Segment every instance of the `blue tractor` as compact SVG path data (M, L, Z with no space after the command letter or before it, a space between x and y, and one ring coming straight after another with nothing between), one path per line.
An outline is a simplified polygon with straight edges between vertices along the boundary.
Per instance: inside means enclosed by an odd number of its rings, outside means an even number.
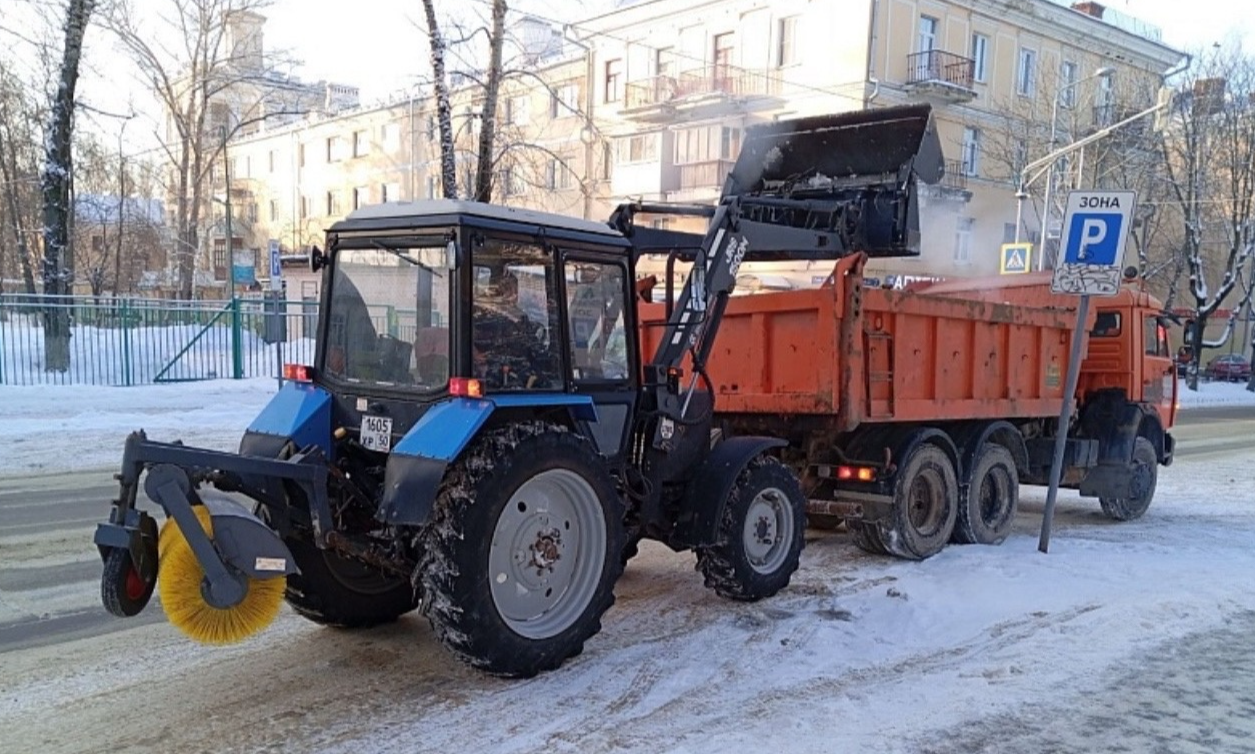
M771 123L752 129L716 206L625 204L605 224L488 204L442 200L364 207L332 226L310 263L323 280L315 363L290 370L289 380L245 432L237 454L151 441L137 431L126 440L118 499L95 539L103 557L102 601L117 616L138 614L158 585L170 622L202 642L236 641L266 625L284 597L295 612L317 623L351 628L381 624L421 607L443 645L464 660L495 675L528 676L557 666L580 651L614 601L614 585L642 537L694 552L706 585L732 600L761 600L786 587L800 560L807 503L795 474L777 459L783 439L724 435L713 426L713 393L704 366L742 262L761 259L834 259L857 250L874 255L916 255L919 245L917 182L939 180L943 161L928 106L913 106ZM642 355L637 320L637 261L657 253L690 267L681 291L667 294L668 320L657 353ZM636 222L641 213L697 216L708 227L703 235L664 231ZM137 505L140 485L168 516L163 526ZM250 510L222 493L250 498Z

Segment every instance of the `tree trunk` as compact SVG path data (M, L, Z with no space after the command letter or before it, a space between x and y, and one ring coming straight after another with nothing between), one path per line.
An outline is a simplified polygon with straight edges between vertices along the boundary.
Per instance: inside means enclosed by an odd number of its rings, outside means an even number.
M72 138L75 95L84 36L96 0L71 0L66 10L65 39L58 89L53 99L45 141L45 164L41 184L43 197L44 235L44 293L50 296L66 296L71 290L69 249L70 193L72 170ZM45 370L66 372L70 365L70 325L68 308L54 299L45 307L44 330Z
M441 180L443 196L447 199L457 199L457 180L452 123L452 113L445 64L446 44L435 13L434 0L423 0L424 9L429 36L431 61L434 81L434 90L437 106L437 118L440 137L441 169Z
M1202 366L1204 335L1208 317L1200 314L1194 321L1194 327L1188 338L1193 354L1187 373L1187 386L1189 390L1198 391L1199 379Z
M119 151L119 179L117 240L115 253L114 266L113 294L115 298L119 296L121 288L122 272L121 260L123 253L124 219L126 199L125 156Z
M485 93L479 143L474 200L487 203L492 200L495 159L496 114L502 74L502 58L504 35L504 26L507 9L506 0L493 0L492 11L492 27L490 41L490 56Z
M0 184L0 188L3 192L14 238L17 258L23 277L26 293L33 296L36 292L34 276L30 256L31 252L27 239L24 220L25 210L18 195L19 187L16 151L10 135L0 131L0 135L5 137L0 142Z

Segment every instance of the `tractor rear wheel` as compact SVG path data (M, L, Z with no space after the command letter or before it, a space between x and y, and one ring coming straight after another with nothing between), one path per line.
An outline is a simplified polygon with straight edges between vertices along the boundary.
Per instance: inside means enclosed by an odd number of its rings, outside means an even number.
M364 628L391 622L418 607L418 598L409 579L387 574L378 569L328 550L321 550L308 540L290 538L285 541L301 573L288 575L285 598L297 614L316 623L341 628Z
M1156 489L1158 464L1155 448L1149 440L1143 437L1136 437L1130 465L1132 474L1131 496L1127 498L1100 498L1100 504L1104 513L1110 518L1119 521L1133 520L1142 516L1149 507Z
M422 585L424 611L442 643L465 662L495 675L527 677L555 668L582 651L585 641L601 629L601 618L614 602L613 586L623 571L624 507L605 462L584 439L557 426L535 422L504 427L484 434L447 472L439 490L431 523L423 528L417 576Z
M717 544L697 549L697 568L703 573L705 585L723 597L745 601L752 601L772 596L785 587L798 567L806 525L806 499L794 474L777 460L768 456L760 456L742 470L728 495L715 538Z

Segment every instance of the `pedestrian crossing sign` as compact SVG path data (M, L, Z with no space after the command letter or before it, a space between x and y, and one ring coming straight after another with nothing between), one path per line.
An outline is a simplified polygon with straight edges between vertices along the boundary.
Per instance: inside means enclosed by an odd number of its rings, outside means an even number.
M1014 274L1025 273L1030 270L1032 243L1010 243L1001 245L1000 264L1000 274Z

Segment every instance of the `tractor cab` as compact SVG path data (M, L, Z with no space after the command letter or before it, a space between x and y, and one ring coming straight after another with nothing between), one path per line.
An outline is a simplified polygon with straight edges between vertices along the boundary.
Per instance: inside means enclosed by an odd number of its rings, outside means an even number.
M313 267L326 267L315 380L334 396L333 424L358 433L365 448L387 452L414 427L430 406L453 397L477 397L515 412L568 411L574 400L599 418L589 428L604 454L614 455L624 446L637 375L630 242L604 223L474 202L438 200L388 203L359 209L328 230L327 251L314 254Z

